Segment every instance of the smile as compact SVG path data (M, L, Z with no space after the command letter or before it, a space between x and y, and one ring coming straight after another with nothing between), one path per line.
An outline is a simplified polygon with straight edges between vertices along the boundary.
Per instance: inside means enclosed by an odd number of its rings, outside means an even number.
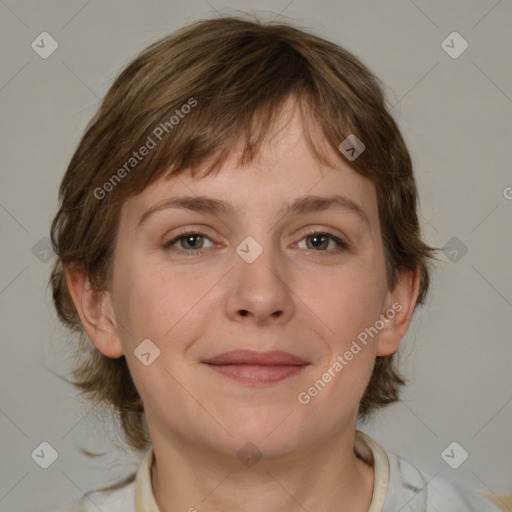
M235 351L225 352L203 362L208 365L211 369L225 376L243 383L256 384L269 384L281 381L301 372L309 363L298 357L288 353L280 351L264 352L258 352L247 350L233 350Z

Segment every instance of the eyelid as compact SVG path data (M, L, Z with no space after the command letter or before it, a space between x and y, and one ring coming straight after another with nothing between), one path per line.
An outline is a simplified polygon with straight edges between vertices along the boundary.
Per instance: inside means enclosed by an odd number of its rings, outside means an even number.
M302 233L303 237L307 235L316 234L324 234L336 238L340 239L349 246L349 242L350 244L348 237L338 231L331 228L323 227L319 225L314 226L310 226L306 227Z

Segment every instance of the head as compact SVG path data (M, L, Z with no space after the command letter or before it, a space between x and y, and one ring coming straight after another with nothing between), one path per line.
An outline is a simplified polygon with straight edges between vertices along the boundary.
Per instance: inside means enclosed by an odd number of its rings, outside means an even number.
M421 239L417 214L417 194L410 156L397 126L386 108L383 90L377 78L353 55L328 41L288 25L263 23L239 18L223 18L197 22L147 47L117 78L87 128L60 185L60 207L50 231L57 258L51 277L54 302L61 321L79 335L81 359L74 371L75 381L91 400L111 406L119 416L128 444L143 449L148 441L143 420L144 412L151 431L175 439L191 437L199 445L212 446L217 438L225 448L251 438L276 453L327 436L397 400L404 381L396 367L396 352L415 308L424 301L428 290L430 249ZM205 361L221 352L234 349L283 350L308 361L303 372L270 386L254 389L213 373ZM355 135L365 148L354 160L338 146ZM186 207L147 212L167 199L193 197ZM279 435L267 436L277 426L287 408L294 411L294 421ZM297 399L331 367L330 383ZM351 350L354 355L341 370L332 369L336 359ZM320 208L321 198L336 195L343 199L335 206ZM152 363L146 366L137 356L137 348L148 338L144 349ZM285 209L301 198L302 211ZM204 198L216 198L216 209ZM360 351L350 349L358 338ZM371 333L362 344L361 332ZM253 257L243 259L243 249Z

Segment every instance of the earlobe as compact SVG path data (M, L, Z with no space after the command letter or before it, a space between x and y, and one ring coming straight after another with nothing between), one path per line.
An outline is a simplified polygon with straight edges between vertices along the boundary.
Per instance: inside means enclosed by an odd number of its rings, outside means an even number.
M401 340L407 331L412 317L418 296L420 281L419 269L413 270L403 270L400 274L400 278L393 290L389 291L386 301L386 310L383 314L384 318L383 320L384 326L380 332L377 351L377 355L382 356L389 355L395 353L399 348Z
M64 269L68 288L83 327L91 341L100 352L104 355L111 358L116 358L120 357L124 354L119 338L117 325L109 292L101 292L94 290L87 275L82 270L75 266Z

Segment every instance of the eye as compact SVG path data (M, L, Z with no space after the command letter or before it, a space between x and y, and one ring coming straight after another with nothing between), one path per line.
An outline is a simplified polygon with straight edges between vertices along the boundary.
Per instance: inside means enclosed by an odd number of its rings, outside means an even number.
M306 242L306 249L312 249L316 252L338 252L346 250L349 248L348 243L341 238L331 233L324 231L320 231L316 229L313 229L308 231L307 235L301 239L297 245L302 248L300 244L304 239Z
M170 240L165 242L162 247L165 251L172 251L179 254L199 256L203 254L203 249L211 248L215 245L211 238L204 233L193 230L185 230ZM309 249L315 252L320 252L330 254L345 251L349 249L349 245L344 239L329 232L319 230L316 228L310 228L307 233L296 245L301 248ZM300 245L306 240L306 246ZM211 244L205 246L206 240Z
M178 253L187 254L202 254L202 249L207 248L204 244L205 240L207 240L211 242L210 248L213 244L212 240L205 234L197 231L189 230L185 230L172 239L164 243L163 248L165 250L172 250ZM172 248L177 244L181 245L181 248Z

